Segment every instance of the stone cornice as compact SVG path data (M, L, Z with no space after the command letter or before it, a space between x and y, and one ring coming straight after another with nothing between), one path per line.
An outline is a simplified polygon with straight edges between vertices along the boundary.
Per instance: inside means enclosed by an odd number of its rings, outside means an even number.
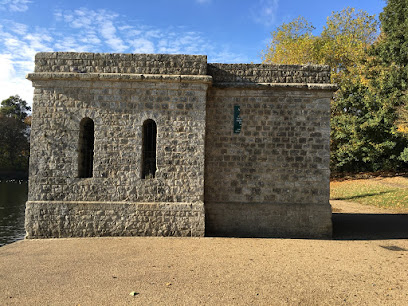
M337 90L337 85L333 84L301 83L265 83L243 82L217 82L213 83L213 77L206 75L172 75L150 74L97 73L75 73L53 72L38 72L36 73L30 73L25 77L29 80L34 81L61 80L73 80L96 81L130 82L141 82L145 81L152 82L176 82L199 83L213 84L214 87L221 88L237 88L260 89L299 89L318 90L333 91Z
M208 84L212 83L212 77L207 75L175 75L153 74L136 74L114 73L81 73L59 72L37 72L35 73L29 73L26 77L27 79L32 81L53 80L73 80L96 81L139 82L147 81L150 82L169 82L208 83Z
M328 84L306 83L263 83L241 82L215 82L212 86L219 88L236 88L259 89L300 89L315 90L334 91L338 89L337 85L333 84Z

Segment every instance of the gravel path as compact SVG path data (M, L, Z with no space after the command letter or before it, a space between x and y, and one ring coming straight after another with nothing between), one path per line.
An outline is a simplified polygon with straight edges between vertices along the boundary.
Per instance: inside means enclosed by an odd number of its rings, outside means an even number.
M156 238L146 237L27 240L0 247L0 305L195 305L199 304L248 305L408 305L408 237L397 239L367 238L353 239L342 236L329 240L285 239L191 238ZM364 212L360 215L373 215L375 212ZM402 227L400 236L407 234ZM342 209L340 203L334 208ZM351 212L343 215L358 214Z

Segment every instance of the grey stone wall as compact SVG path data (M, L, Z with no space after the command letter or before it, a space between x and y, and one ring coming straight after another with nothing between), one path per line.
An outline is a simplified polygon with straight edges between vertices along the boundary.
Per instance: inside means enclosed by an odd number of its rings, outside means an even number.
M331 236L331 227L329 197L329 171L330 105L331 91L272 88L267 85L262 88L245 88L234 87L221 89L216 87L210 88L207 103L205 188L207 232L219 235L244 234L248 236L285 236L282 229L287 228L286 236L304 237L314 232L315 237ZM241 107L242 131L238 134L233 133L233 117L235 104Z
M331 92L334 87L329 84L329 68L325 66L302 66L238 64L207 64L205 55L111 54L57 52L36 54L35 73L27 75L35 87L32 123L29 192L26 213L27 238L85 236L160 235L201 236L206 234L271 237L326 237L331 235L331 212L329 202L329 109ZM86 116L94 121L94 145L93 176L89 178L78 178L78 162L80 122ZM142 126L146 119L153 119L157 125L156 176L142 180ZM242 129L240 134L233 134L233 109L235 105L241 106Z
M191 75L205 75L207 68L207 57L204 55L182 55L160 54L120 54L98 53L53 52L36 53L35 62L35 72L65 72L88 73L124 73L147 74Z
M223 83L279 83L300 84L304 83L325 84L330 83L330 70L329 66L315 65L281 65L259 64L208 64L208 74L212 76L214 84L220 85Z
M76 237L109 236L204 236L203 206L199 204L171 203L133 203L103 202L90 202L48 201L46 202L27 202L26 208L27 214L25 224L29 234L28 238Z
M45 200L50 201L129 201L190 202L203 201L204 145L206 84L138 82L118 82L57 80L35 81L35 95L32 125L29 201ZM88 179L78 178L78 155L79 123L83 117L90 117L95 122L95 137L93 177ZM141 179L142 125L146 119L154 119L157 125L157 170L155 179Z
M141 209L133 203L175 203L183 217L163 219L166 228L171 228L175 235L186 234L184 223L197 219L197 205L201 207L201 218L195 226L199 229L192 235L203 235L204 213L204 141L206 113L205 107L208 82L207 76L169 76L165 79L160 75L133 78L129 75L100 73L57 73L47 71L28 75L35 87L32 124L29 193L30 206L27 210L28 237L38 237L43 235L41 231L33 231L35 227L46 228L56 214L62 211L61 203L85 201L91 206L80 213L66 217L72 220L82 220L88 210L91 215L96 204L101 202L120 203L112 217L122 214L121 220L134 220L130 209ZM78 178L78 147L80 120L86 117L92 118L95 127L93 178ZM157 125L157 170L155 178L141 179L142 130L143 122L148 119L153 119ZM64 61L59 68L49 64L66 53L37 54L36 70L49 70L62 71L66 69ZM138 223L140 228L148 228L147 224L157 224L155 210L143 214L143 220ZM193 63L184 60L197 58L197 66L202 60L202 56L174 56L174 60L180 60L180 69ZM155 232L151 229L138 232L146 235L170 232L159 231L157 226ZM150 60L144 70L155 69L156 63ZM69 54L73 58L88 58L89 54ZM111 235L134 234L127 226L128 229L121 234L112 230ZM146 54L145 58L158 59ZM99 224L96 228L103 228L107 226ZM116 66L122 63L119 56ZM138 212L134 210L133 215L138 216ZM83 235L89 235L90 231L86 231ZM82 231L75 230L76 235ZM177 231L172 228L183 228Z

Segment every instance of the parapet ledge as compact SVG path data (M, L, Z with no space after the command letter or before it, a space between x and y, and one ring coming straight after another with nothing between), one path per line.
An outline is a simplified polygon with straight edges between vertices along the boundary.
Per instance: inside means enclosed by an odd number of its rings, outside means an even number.
M239 82L218 82L213 84L214 87L221 88L236 88L259 89L297 89L318 90L331 91L335 91L339 88L336 84L332 84L304 83L261 83Z
M96 81L116 81L121 82L125 81L132 82L140 82L144 81L155 82L182 82L205 83L212 83L212 77L207 75L178 75L156 74L136 74L114 73L82 73L60 72L36 72L27 74L26 79L33 81L60 80L73 80Z

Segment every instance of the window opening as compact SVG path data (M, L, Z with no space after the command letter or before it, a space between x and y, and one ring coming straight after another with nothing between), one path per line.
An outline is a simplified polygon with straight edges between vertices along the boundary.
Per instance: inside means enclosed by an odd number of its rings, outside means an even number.
M78 178L88 178L93 176L93 167L94 145L94 123L92 119L88 118L83 118L80 123L79 143L78 166Z
M143 145L142 150L143 154L142 159L142 179L149 178L154 178L156 170L156 143L157 127L155 121L148 119L143 124Z

